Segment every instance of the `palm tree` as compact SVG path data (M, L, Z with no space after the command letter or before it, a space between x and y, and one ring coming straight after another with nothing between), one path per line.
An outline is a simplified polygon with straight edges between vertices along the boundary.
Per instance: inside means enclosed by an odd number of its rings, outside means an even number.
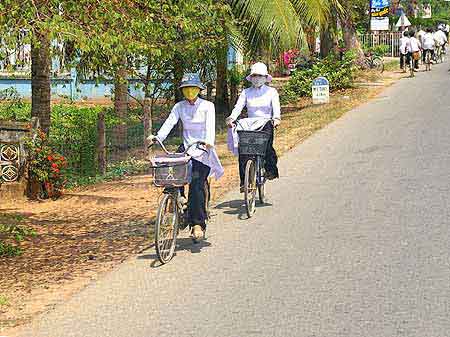
M325 25L330 15L332 6L340 7L337 0L231 0L230 4L232 8L233 14L237 20L244 23L239 27L246 44L250 50L254 51L258 48L265 48L269 47L273 52L277 52L298 46L300 43L304 43L306 39L305 31L312 27Z
M332 6L339 7L338 0L224 0L231 8L231 16L223 21L224 29L228 35L231 42L241 48L261 57L265 57L269 60L275 55L282 51L299 46L307 41L307 34L315 31L316 26L325 25ZM216 109L220 115L226 115L228 111L228 101L226 55L227 46L223 45L217 53Z

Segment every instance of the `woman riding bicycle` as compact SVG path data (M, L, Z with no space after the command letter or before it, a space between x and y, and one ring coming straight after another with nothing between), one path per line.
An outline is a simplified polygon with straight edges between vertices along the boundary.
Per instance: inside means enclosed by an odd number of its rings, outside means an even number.
M191 144L200 141L206 143L206 151L198 148L194 148L190 149L188 154L192 157L192 179L189 186L188 205L188 219L191 227L192 235L195 240L201 240L204 236L204 232L206 228L207 213L206 208L205 185L209 176L214 176L217 180L223 175L224 171L214 147L215 139L215 109L214 104L197 96L205 87L197 74L189 73L185 74L179 87L184 95L185 99L174 106L170 114L156 136L153 135L148 138L154 142L156 137L161 143L165 140L175 125L181 120L183 129L182 137L183 143L178 150L181 152ZM184 197L184 189L182 189L182 194Z
M273 123L266 123L262 130L270 133L271 135L267 149L265 159L265 164L266 178L271 180L279 177L277 162L277 155L273 147L274 134L274 130L281 122L281 110L280 106L279 95L276 89L265 84L272 80L272 76L268 74L267 66L263 63L255 63L251 68L250 74L246 79L253 84L251 87L243 90L231 114L226 120L229 127L233 127L245 106L247 109L248 118L263 120L273 120ZM243 193L245 170L245 166L248 159L240 154L239 159L240 185L241 193Z
M435 58L435 54L434 56L435 50L435 41L432 28L428 28L427 27L426 32L423 36L422 40L423 56L422 54L423 59L423 63L426 63L427 55L427 53L430 53L430 57L429 60L434 60Z

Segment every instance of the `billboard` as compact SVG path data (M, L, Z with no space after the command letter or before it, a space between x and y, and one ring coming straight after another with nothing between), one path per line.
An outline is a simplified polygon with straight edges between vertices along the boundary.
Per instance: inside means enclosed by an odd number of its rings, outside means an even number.
M371 10L370 11L370 16L371 20L370 23L370 27L372 31L377 30L389 30L389 20L390 4L390 0L371 0L370 5Z
M422 7L422 18L427 19L432 18L432 11L431 4L423 4Z

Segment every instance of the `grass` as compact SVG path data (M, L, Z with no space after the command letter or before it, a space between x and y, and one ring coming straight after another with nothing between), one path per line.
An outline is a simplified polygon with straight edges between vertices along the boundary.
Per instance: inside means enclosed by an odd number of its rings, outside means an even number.
M24 223L24 217L20 215L4 214L0 214L0 257L12 257L21 255L23 252L20 246L20 242L24 241L27 238L36 236L35 231L27 227Z
M0 295L0 307L3 306L8 306L9 304L8 298L5 296L1 294Z
M399 66L399 61L397 60L392 60L390 61L385 63L385 71L389 71L387 72L398 70Z

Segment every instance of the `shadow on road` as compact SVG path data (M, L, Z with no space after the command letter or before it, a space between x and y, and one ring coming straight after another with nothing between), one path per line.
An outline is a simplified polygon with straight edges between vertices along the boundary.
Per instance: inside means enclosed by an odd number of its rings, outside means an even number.
M219 204L215 207L215 209L219 209L223 211L223 213L231 215L238 215L239 220L244 220L248 219L248 217L246 213L246 209L245 202L242 198L237 200L229 201ZM273 205L269 203L261 204L257 201L256 203L256 207L258 208L271 206Z
M202 241L198 243L193 243L192 238L178 238L176 243L175 254L174 258L176 258L177 252L183 251L187 251L193 254L200 253L203 248L210 247L212 244L206 240ZM158 268L162 266L157 257L156 253L140 255L136 259L143 260L153 260L150 266L153 268Z

